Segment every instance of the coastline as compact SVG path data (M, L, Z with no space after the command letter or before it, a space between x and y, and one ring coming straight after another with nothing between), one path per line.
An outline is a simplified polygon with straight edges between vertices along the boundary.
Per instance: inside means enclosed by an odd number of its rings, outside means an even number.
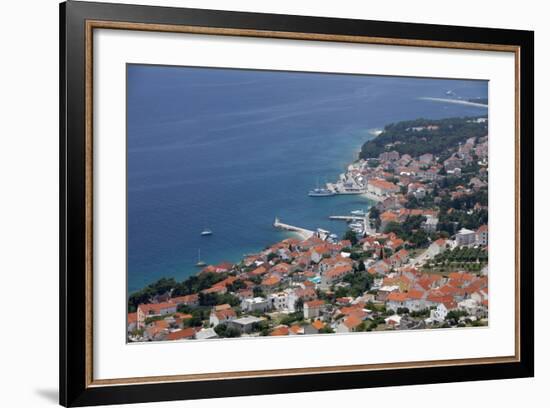
M369 199L378 203L384 201L385 197L382 197L370 192L366 191L365 192L361 194L363 196Z
M445 98L425 97L421 97L417 99L436 102L447 103L456 104L475 107L484 108L488 108L488 105L483 104L479 103L462 100L450 99Z

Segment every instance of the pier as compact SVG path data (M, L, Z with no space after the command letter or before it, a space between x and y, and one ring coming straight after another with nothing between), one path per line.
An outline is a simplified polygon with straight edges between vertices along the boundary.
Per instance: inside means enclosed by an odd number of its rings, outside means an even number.
M376 234L376 230L372 228L370 221L368 216L341 215L340 215L331 215L328 219L350 222L362 222L364 226L364 234L371 235Z
M363 221L365 220L365 216L341 215L332 215L328 218L332 220L337 220L350 222L357 221Z
M277 216L272 226L278 229L294 232L298 233L301 236L305 239L312 237L315 233L314 231L309 230L299 227L287 224L280 222L280 220Z

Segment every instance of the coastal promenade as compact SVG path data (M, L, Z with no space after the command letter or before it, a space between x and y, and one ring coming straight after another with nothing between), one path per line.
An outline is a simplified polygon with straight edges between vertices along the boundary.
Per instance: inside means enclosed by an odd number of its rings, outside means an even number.
M278 229L294 232L298 233L303 239L307 239L313 236L314 235L314 231L291 225L280 222L280 220L277 216L274 221L273 226Z
M385 197L386 198L388 197L379 196L371 192L366 191L361 194L372 201L380 202L384 201Z

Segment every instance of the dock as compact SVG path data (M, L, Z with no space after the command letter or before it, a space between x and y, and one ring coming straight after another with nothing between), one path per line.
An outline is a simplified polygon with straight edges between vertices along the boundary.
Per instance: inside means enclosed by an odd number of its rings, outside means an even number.
M365 221L365 216L342 215L341 215L332 215L328 218L332 220L337 220L350 222L357 221Z
M273 225L275 228L287 231L299 233L298 234L305 239L307 239L311 237L315 234L315 232L310 230L295 226L283 223L282 223L278 217L276 217L274 222Z
M371 235L376 234L376 230L372 228L370 221L368 217L368 216L341 215L340 215L331 215L328 219L350 222L362 222L364 226L364 231L367 235Z

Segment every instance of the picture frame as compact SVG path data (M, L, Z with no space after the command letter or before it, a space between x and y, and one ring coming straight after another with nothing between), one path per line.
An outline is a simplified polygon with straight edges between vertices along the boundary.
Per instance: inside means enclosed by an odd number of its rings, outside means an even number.
M528 377L534 376L534 167L534 32L527 31L282 15L68 1L60 5L60 402L65 406L81 406L315 391ZM313 43L380 45L386 47L404 47L412 50L425 49L469 50L513 53L515 66L514 139L515 159L514 164L514 213L515 249L514 260L515 298L506 300L514 303L514 354L505 356L411 361L389 363L348 365L173 375L163 375L100 379L94 378L94 356L98 346L94 342L94 248L96 237L94 233L94 166L98 165L94 150L94 83L93 78L94 32L101 29L118 30L126 32L144 32L307 41Z

